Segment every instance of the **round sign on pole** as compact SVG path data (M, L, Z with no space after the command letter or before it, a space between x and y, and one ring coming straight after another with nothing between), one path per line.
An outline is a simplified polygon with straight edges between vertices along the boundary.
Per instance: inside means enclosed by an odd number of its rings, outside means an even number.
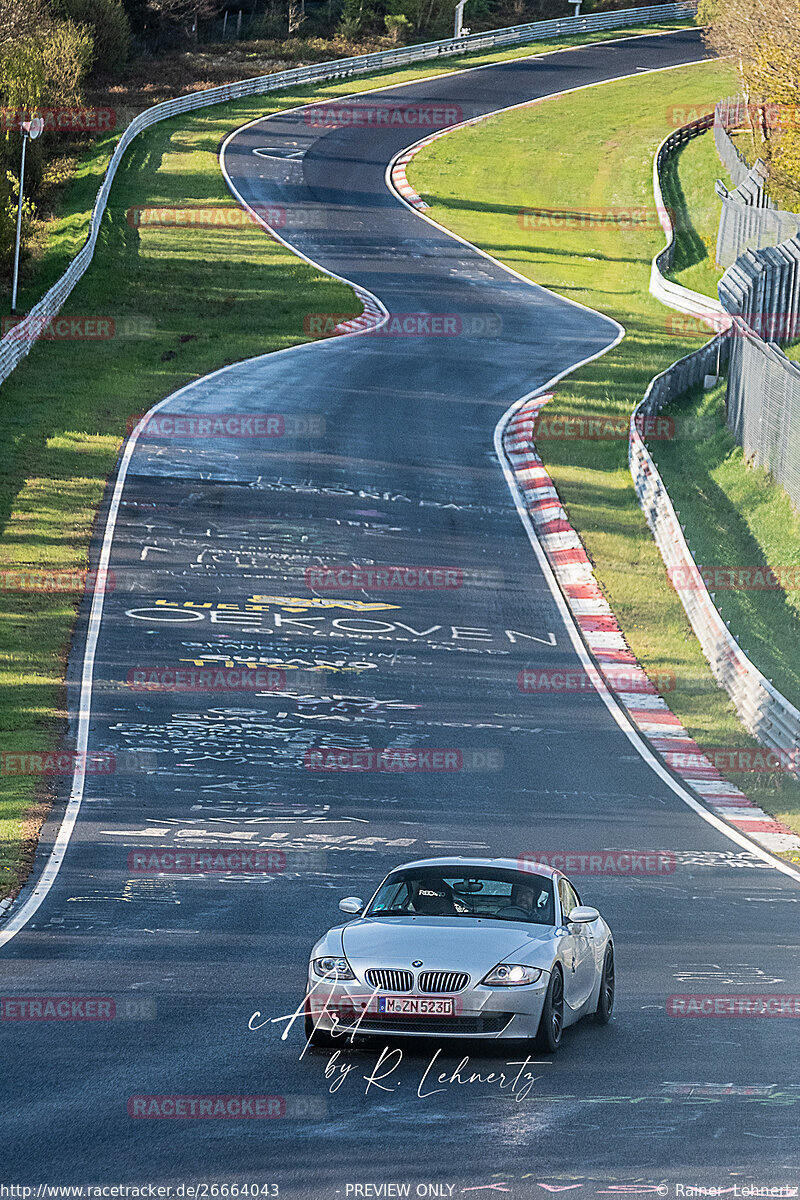
M40 117L35 117L30 120L22 122L22 129L33 141L43 132L44 126L44 120Z

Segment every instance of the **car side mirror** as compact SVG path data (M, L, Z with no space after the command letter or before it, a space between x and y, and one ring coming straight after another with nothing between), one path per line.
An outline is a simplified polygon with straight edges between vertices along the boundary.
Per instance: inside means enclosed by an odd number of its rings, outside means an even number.
M599 912L595 907L581 905L573 908L568 917L568 924L586 924L591 923L600 918Z
M364 903L362 899L357 897L347 897L340 900L338 908L346 914L355 916L360 915L364 907Z

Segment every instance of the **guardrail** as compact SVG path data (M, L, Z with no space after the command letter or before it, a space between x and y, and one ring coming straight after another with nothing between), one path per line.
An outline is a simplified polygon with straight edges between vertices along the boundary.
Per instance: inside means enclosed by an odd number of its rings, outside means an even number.
M372 53L284 71L210 89L155 105L138 115L124 131L114 151L91 213L87 240L65 272L19 324L15 325L0 341L0 383L4 380L27 354L55 316L91 262L112 183L127 148L136 136L160 121L211 105L309 83L334 80L493 47L514 45L581 33L691 17L696 11L694 0L537 22L462 37Z
M733 347L746 340L729 337L728 328L736 332L735 320L725 313L726 330L655 377L632 415L629 434L629 465L637 497L675 588L716 680L728 693L745 728L762 744L774 750L794 752L790 762L798 763L800 744L800 712L768 681L739 646L713 602L684 535L682 527L654 461L639 431L644 425L640 418L657 414L667 402L704 383L705 375L717 375ZM674 242L673 222L663 204L660 175L667 153L711 126L696 121L673 134L659 147L654 160L654 191L668 242ZM702 301L696 309L680 308L709 321L711 300L673 284L670 289L678 288L681 305L691 304L693 296ZM675 302L659 271L656 289L651 280L651 292L668 305ZM653 261L654 270L660 257L669 249L669 245Z
M708 114L670 133L659 146L654 157L653 170L653 190L659 219L667 241L665 247L655 255L652 261L649 290L659 301L682 312L700 316L720 331L728 325L722 304L717 300L694 291L667 279L664 274L673 266L676 244L674 226L671 213L664 201L661 177L662 171L668 157L678 148L694 138L708 131L714 125L714 114Z

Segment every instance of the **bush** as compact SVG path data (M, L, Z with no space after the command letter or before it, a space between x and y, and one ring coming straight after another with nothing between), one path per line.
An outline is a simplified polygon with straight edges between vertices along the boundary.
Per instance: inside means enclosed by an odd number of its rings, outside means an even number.
M94 46L94 71L109 74L117 73L127 61L131 38L131 24L120 0L59 0L59 6L62 13L76 23L87 25L91 30Z
M15 241L18 204L18 177L7 171L4 179L0 179L0 271L4 275L10 277L13 263L13 253ZM23 200L22 223L21 233L22 237L23 257L25 242L35 216L35 206L27 196Z
M389 40L393 45L397 45L401 40L403 36L411 30L412 25L408 18L403 14L391 14L384 17L384 22Z

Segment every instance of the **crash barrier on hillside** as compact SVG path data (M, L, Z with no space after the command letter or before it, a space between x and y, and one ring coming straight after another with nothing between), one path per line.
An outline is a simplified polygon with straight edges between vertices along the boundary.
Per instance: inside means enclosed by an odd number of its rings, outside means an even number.
M758 159L750 169L730 137L729 130L742 125L744 104L740 97L731 97L718 103L715 109L714 125L715 143L722 159L737 186L730 192L721 181L717 181L716 190L722 201L722 207L717 239L716 260L721 267L729 267L747 250L774 246L800 233L800 214L779 209L767 192L769 170L763 159Z
M665 247L654 256L651 266L650 292L663 303L684 312L705 317L718 331L727 325L721 303L713 298L693 291L666 278L666 274L673 266L676 247L675 231L671 211L665 203L662 188L662 175L670 155L689 141L710 129L714 122L714 113L709 113L673 131L660 145L655 154L653 170L653 190L659 219L667 241Z
M62 276L19 324L15 325L0 341L0 383L6 378L45 331L91 262L112 183L127 148L137 135L160 121L212 105L305 84L348 78L353 76L495 47L510 46L588 32L692 17L697 9L694 0L619 10L613 12L535 22L503 29L378 52L275 73L194 93L155 105L138 115L124 131L115 149L93 207L87 240Z
M721 279L719 287L723 307L733 316L727 398L727 423L748 458L767 469L786 491L795 506L800 509L800 364L789 360L779 347L800 338L800 234L773 248L745 252Z
M787 756L786 760L797 774L800 743L800 712L763 675L738 645L715 605L687 543L678 517L651 455L639 431L646 424L641 418L658 413L664 405L694 387L702 386L705 374L715 374L733 340L728 334L720 334L694 353L674 364L653 380L631 420L629 448L630 467L637 496L669 574L716 680L728 693L744 726L760 743Z
M636 494L672 581L717 682L727 691L745 728L761 743L773 750L791 753L790 764L800 763L800 712L764 676L741 649L717 609L686 540L681 524L641 432L664 406L694 388L703 387L707 376L716 377L743 340L735 337L737 318L731 318L720 304L724 326L707 344L670 366L653 380L631 418L629 436L629 464ZM709 307L714 301L663 279L657 264L661 260L665 270L672 258L663 251L654 259L651 292L665 303L689 312L696 301L695 315L712 325L716 324ZM669 246L674 240L673 222L663 203L660 175L670 152L709 126L697 121L676 131L659 147L654 160L654 193Z

